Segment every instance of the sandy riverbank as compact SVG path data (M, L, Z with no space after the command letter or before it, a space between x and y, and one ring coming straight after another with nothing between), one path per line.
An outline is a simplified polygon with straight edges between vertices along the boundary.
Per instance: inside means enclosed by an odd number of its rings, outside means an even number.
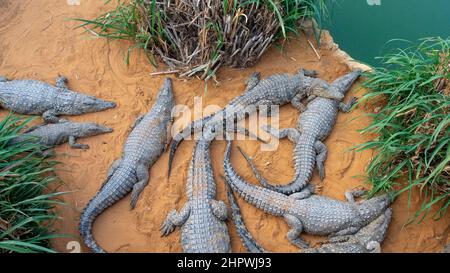
M92 18L109 9L102 1L81 1L81 6L68 6L65 1L48 0L34 1L28 0L12 1L0 1L0 73L10 78L30 78L53 82L58 73L68 77L70 88L118 102L117 109L70 118L76 121L94 121L114 128L113 133L81 140L92 148L86 151L74 150L64 144L56 149L60 155L56 158L63 163L58 173L67 185L63 188L74 192L63 197L68 204L62 210L62 221L57 225L60 232L78 236L78 218L83 207L99 188L111 163L120 156L123 144L136 117L151 108L164 76L148 76L156 70L146 61L145 56L134 51L128 67L124 61L128 44L124 42L108 42L102 39L95 39L74 27L78 24L66 18ZM149 184L141 196L136 209L131 211L127 197L101 215L95 224L94 234L100 245L110 252L181 252L178 230L166 238L161 238L158 230L167 212L174 208L179 208L185 203L185 180L193 142L185 140L175 156L173 176L168 180L166 176L168 153L164 154L151 170ZM299 37L286 46L283 52L272 47L255 67L243 70L225 68L220 70L217 78L219 85L209 83L206 95L203 81L194 79L190 80L173 78L176 103L192 106L194 96L203 96L203 105L214 104L222 106L243 91L245 79L254 71L260 71L263 77L282 72L294 73L301 67L317 70L321 78L331 81L349 71L345 55L326 46L319 50L320 62L304 37ZM347 189L362 185L362 180L354 177L362 174L372 155L371 151L360 153L348 152L349 148L367 139L355 130L365 127L370 121L364 115L364 109L357 109L349 114L340 114L332 135L325 142L330 152L326 164L326 179L320 183L316 172L312 180L322 186L321 194L344 200L343 194ZM402 196L395 202L393 220L382 248L384 252L432 252L441 251L444 244L449 240L450 224L449 216L438 222L428 219L419 225L403 226L420 203L419 194L412 196L413 209L407 209L407 195ZM283 220L263 213L239 199L246 223L254 236L266 249L276 252L293 252L298 251L285 238L288 227ZM258 166L270 181L288 181L293 176L292 144L284 139L276 152L261 152L257 141L235 141L234 146L239 145L254 158ZM217 199L226 200L223 182L220 178L225 144L222 140L212 144L213 163L218 186ZM298 116L297 110L290 106L283 106L280 111L280 127L295 126ZM239 173L246 179L256 182L243 158L234 150L232 161ZM230 221L233 251L240 252L244 250ZM59 251L66 252L66 243L74 239L60 239L52 242ZM314 241L318 239L305 236Z

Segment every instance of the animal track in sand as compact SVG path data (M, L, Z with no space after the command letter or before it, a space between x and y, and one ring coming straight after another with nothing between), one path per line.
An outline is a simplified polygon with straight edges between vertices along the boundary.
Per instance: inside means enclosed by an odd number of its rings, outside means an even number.
M345 174L349 169L352 165L355 158L355 151L350 149L355 146L354 142L345 139L339 138L335 140L334 139L332 144L333 146L333 151L329 153L325 164L328 165L332 164L334 166L332 167L333 171L332 174L338 176L339 178L343 178ZM327 166L324 167L327 169ZM331 174L330 172L327 173Z

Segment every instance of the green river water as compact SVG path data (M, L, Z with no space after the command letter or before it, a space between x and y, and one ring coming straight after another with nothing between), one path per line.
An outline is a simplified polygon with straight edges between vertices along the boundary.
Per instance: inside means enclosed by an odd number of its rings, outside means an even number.
M337 0L330 9L331 19L325 24L325 28L330 30L335 41L340 47L351 55L355 59L374 66L380 66L380 62L374 58L395 48L405 48L412 44L402 41L395 41L388 43L387 42L393 39L403 39L417 43L418 39L426 37L439 36L446 38L450 37L450 0Z

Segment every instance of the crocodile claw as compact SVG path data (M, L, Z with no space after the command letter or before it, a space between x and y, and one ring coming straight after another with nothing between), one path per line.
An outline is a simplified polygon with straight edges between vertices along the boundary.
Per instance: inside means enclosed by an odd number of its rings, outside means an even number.
M291 243L298 247L299 248L303 249L307 249L311 247L308 243L301 238L296 238L298 239L291 240Z
M175 225L169 220L165 220L160 229L161 233L161 237L167 236L172 232L174 231L175 227Z

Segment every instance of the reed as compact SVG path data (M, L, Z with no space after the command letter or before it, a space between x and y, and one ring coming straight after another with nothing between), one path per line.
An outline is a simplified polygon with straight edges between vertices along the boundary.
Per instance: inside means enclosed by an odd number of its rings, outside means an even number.
M0 123L0 253L15 252L56 252L49 246L49 240L63 236L54 232L52 226L58 216L54 206L63 203L56 198L63 193L51 190L49 186L59 182L54 172L55 162L49 160L43 153L44 147L31 138L19 143L9 144L9 140L18 135L20 130L31 120L25 120L9 114Z
M128 64L130 51L135 48L144 48L149 60L156 67L159 59L168 66L170 70L179 71L180 76L190 77L198 74L201 79L210 79L220 66L245 67L254 65L273 42L279 39L286 39L289 33L298 33L299 24L302 20L314 19L316 28L316 37L320 37L320 28L323 16L327 14L327 0L225 0L221 1L201 0L132 0L130 1L119 1L116 8L92 20L82 19L74 19L83 23L79 26L100 37L111 39L121 39L130 40L135 43L128 50L126 59Z
M439 38L425 38L419 45L400 50L381 58L385 67L366 74L367 79L363 85L368 91L361 101L381 102L382 106L378 113L371 114L373 121L362 133L369 133L376 137L356 148L361 151L374 148L376 154L367 169L368 179L373 185L372 195L380 191L389 191L394 188L399 189L398 194L408 191L411 198L411 190L417 186L420 190L424 201L421 207L415 214L412 220L422 221L429 213L431 208L437 205L439 209L432 215L438 220L446 214L450 203L450 99L450 60L449 56L450 40Z

